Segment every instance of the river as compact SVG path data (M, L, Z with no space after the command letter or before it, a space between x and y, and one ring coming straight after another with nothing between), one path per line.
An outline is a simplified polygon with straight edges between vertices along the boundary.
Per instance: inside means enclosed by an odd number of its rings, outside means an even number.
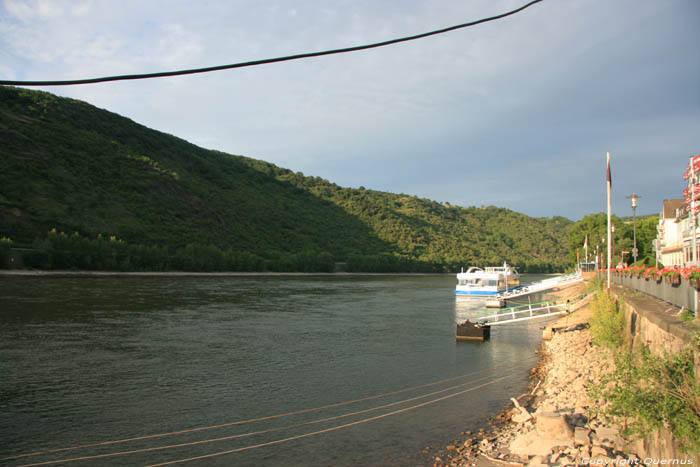
M528 370L534 365L541 323L494 327L487 343L455 342L455 321L459 305L454 296L455 275L91 276L87 275L27 276L0 276L0 459L0 467L82 457L90 458L67 465L147 465L218 454L185 463L191 465L291 466L422 465L464 431L476 429L506 404L508 398L526 391ZM153 435L163 436L10 459L6 457Z

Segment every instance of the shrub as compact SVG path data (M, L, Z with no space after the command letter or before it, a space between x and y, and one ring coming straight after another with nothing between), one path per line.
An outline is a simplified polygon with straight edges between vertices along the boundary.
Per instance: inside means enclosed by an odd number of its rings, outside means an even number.
M617 355L615 371L603 379L598 387L591 391L592 398L608 402L603 412L604 417L610 419L621 419L624 423L623 435L646 436L654 430L665 427L672 432L686 453L700 453L700 388L694 372L694 356L692 350L687 349L676 354L659 357L652 355L648 348L644 347L636 352L622 352Z
M593 340L596 345L614 349L620 347L624 342L623 327L624 329L624 313L619 302L605 290L599 290L591 304L592 314L590 321L590 328L593 335Z

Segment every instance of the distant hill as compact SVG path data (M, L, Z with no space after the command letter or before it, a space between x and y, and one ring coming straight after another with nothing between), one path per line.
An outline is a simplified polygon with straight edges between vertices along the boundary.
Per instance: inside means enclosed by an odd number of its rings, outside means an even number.
M573 223L565 218L532 218L503 208L450 206L408 195L341 187L326 180L297 173L263 161L200 148L174 136L146 128L126 118L80 101L58 97L48 93L0 86L0 234L19 244L30 244L46 249L47 234L51 229L85 239L116 237L126 244L151 248L172 255L188 247L248 254L278 269L304 269L289 259L322 255L327 261L348 262L357 270L403 269L454 270L462 265L513 263L525 270L555 271L567 267L568 230ZM137 262L121 261L121 268L132 268ZM93 258L84 264L100 266Z

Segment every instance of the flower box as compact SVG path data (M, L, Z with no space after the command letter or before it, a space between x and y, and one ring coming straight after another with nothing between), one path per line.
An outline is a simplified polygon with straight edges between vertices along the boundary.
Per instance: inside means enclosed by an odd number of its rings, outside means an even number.
M680 284L680 276L678 275L668 275L670 276L666 276L666 281L673 286L679 286Z

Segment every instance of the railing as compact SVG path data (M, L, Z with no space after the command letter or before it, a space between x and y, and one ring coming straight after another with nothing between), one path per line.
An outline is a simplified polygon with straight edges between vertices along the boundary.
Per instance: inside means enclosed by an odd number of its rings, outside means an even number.
M697 317L698 303L698 290L687 280L680 277L673 278L657 277L645 278L643 274L638 275L633 273L613 270L611 276L611 281L615 283L644 293L666 302L677 307L692 311ZM605 270L601 270L598 275L602 280L606 280L607 276Z
M512 310L509 312L503 312L480 318L478 321L481 324L495 325L512 323L521 321L567 313L569 308L569 304L560 304L556 305L549 305L537 308L529 307L527 309L518 311Z
M570 312L578 304L586 299L588 295L582 295L570 301L562 302L543 302L509 308L496 313L489 312L486 316L482 316L477 319L478 323L482 324L497 325L553 316Z
M548 279L530 284L499 294L496 298L500 300L503 300L546 290L568 284L578 282L583 280L580 272L570 274Z

